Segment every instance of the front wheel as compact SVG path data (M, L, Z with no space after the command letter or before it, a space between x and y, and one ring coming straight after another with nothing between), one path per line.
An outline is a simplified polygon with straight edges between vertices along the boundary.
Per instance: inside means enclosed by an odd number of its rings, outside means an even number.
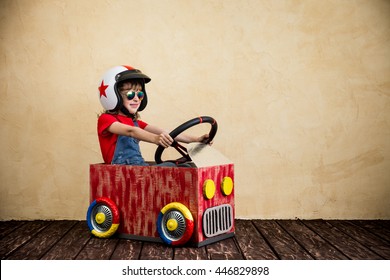
M86 220L87 220L88 226L92 234L100 238L107 238L113 235L117 231L119 224L119 213L118 208L114 202L110 199L106 197L101 197L92 202L88 208Z
M187 207L182 204L177 202L172 203L168 204L161 210L157 220L157 229L159 234L161 238L165 243L169 245L176 246L182 245L188 242L192 235L194 227L194 221L191 213Z

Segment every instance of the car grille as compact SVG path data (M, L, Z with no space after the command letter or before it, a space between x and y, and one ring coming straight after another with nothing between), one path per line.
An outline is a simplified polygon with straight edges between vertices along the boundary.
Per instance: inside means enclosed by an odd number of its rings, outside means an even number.
M206 237L212 237L224 233L228 232L232 229L233 225L233 209L231 205L226 204L206 209L203 215L203 230Z

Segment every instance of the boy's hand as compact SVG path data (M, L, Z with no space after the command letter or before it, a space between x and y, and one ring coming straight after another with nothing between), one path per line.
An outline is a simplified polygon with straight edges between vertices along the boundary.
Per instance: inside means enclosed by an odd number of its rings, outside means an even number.
M203 135L199 137L197 142L200 142L206 144L209 139L209 134L204 134L206 135ZM207 143L210 145L212 145L212 142L209 142L211 143Z
M173 142L173 140L171 136L167 133L166 134L165 132L158 135L157 136L157 140L156 144L159 145L163 146L164 148L168 148Z

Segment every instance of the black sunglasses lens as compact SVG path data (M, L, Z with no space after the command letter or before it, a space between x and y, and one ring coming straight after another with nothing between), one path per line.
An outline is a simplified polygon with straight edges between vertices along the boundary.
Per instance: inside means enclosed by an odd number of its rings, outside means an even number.
M137 94L137 95L139 99L143 99L145 94L143 93L145 92L139 91Z
M130 100L134 99L135 95L135 92L133 91L129 91L127 94L127 99Z

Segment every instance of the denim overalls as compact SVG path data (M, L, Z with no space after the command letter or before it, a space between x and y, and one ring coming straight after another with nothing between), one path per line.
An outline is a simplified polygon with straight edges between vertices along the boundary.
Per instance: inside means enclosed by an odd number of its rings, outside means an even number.
M139 140L131 137L119 135L117 141L112 163L113 164L137 165L146 166L148 165L143 158L140 151ZM134 125L139 128L138 122L134 120Z

